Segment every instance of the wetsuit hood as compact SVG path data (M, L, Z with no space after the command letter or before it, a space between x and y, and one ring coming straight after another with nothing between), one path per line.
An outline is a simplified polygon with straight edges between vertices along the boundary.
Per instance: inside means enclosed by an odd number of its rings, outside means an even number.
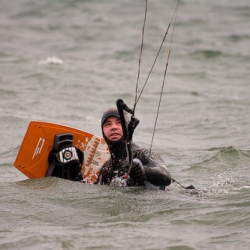
M120 116L118 110L115 108L111 108L104 112L101 120L101 126L102 128L107 118L112 116L116 117L120 119Z

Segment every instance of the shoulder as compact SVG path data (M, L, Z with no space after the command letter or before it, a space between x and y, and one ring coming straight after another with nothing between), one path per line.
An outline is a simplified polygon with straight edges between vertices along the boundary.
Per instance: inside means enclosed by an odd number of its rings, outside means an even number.
M136 145L138 144L132 143L131 144L131 145L133 152L142 153L149 154L149 150L147 148Z
M132 145L133 157L133 158L137 158L141 160L143 164L147 165L149 164L153 166L154 166L160 163L165 165L164 161L160 155L154 151L151 151L147 148L138 146L138 145L133 143Z

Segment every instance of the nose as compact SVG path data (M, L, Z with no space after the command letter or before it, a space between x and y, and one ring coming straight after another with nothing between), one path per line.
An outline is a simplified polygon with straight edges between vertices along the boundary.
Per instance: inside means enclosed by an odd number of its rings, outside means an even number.
M116 122L112 122L111 126L111 130L116 130L118 128L118 124Z
M114 123L112 123L111 130L116 130L117 129L117 125Z

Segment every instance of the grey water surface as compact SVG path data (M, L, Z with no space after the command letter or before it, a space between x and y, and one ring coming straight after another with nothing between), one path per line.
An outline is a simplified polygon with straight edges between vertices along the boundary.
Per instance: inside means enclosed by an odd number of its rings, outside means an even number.
M250 87L249 83L250 61L250 0L228 1L181 0L176 20L169 62L153 145L153 149L162 155L174 179L186 186L193 184L198 192L188 192L175 183L171 184L166 192L141 188L125 188L90 185L53 178L29 179L16 169L13 165L28 125L31 120L47 121L72 126L101 136L100 117L107 108L114 107L117 99L122 98L130 107L134 105L143 22L146 1L118 0L103 1L77 0L31 0L0 0L0 164L1 211L0 216L0 249L167 249L171 250L212 249L250 249L250 170ZM174 21L173 20L163 47L150 77L136 108L136 116L141 122L134 134L134 141L140 145L150 147ZM176 7L177 1L149 0L138 90L138 95L147 77Z

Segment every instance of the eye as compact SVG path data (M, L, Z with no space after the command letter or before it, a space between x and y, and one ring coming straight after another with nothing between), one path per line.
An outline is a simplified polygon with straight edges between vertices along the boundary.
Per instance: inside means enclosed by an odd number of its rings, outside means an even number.
M121 120L120 119L116 119L116 124L121 124Z
M107 127L110 126L111 123L108 121L104 123L103 127Z

